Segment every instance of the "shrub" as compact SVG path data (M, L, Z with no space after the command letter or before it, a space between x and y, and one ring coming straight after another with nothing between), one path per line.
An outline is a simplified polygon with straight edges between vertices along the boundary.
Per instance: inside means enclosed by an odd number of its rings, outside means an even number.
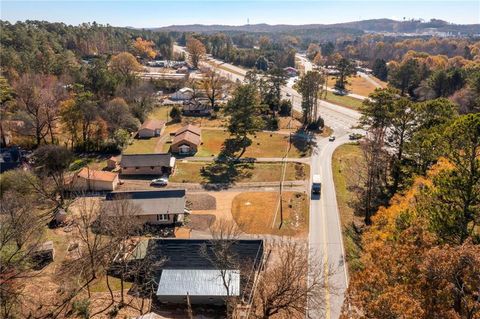
M170 113L170 117L171 117L173 122L177 123L181 122L182 117L181 110L176 106L175 106L171 109Z
M285 99L280 101L279 114L282 116L290 116L292 111L292 104L290 100L285 100Z

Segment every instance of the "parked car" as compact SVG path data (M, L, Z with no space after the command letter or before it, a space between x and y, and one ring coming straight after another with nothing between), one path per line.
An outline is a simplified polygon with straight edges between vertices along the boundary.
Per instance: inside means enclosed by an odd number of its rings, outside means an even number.
M161 178L153 179L150 184L150 186L167 186L168 182L168 180L169 179L161 177L163 178Z
M329 137L329 141L333 142L334 140L335 142L335 137L336 136L332 135Z
M291 94L287 92L286 95L287 97L291 97Z
M350 134L349 135L349 139L352 140L357 140L362 138L363 136L362 134L358 133L352 133Z

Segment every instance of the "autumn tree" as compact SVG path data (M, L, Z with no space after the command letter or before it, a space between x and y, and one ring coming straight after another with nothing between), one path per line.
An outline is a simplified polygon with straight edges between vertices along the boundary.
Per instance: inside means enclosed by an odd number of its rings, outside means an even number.
M313 60L316 56L316 55L320 53L321 56L321 49L319 45L315 43L310 43L307 49L306 54L306 55L308 59Z
M413 59L410 59L398 65L394 65L390 67L388 72L389 76L389 83L396 88L400 89L400 94L404 96L407 92L410 96L414 96L414 91L419 85L422 79L420 66L417 60Z
M0 76L0 118L3 120L5 119L8 112L8 104L13 101L14 97L13 92L13 88L9 84L7 80L2 76ZM7 145L6 134L3 121L0 122L0 135L1 141L0 145L5 146Z
M199 63L204 56L206 52L206 48L205 47L201 41L192 37L189 37L187 41L186 46L186 50L189 55L190 61L192 64L194 68L198 68Z
M145 40L140 37L137 37L134 42L133 46L137 54L143 57L143 58L147 58L151 59L155 58L157 53L154 49L155 45L153 41Z
M226 85L226 80L218 72L213 69L209 68L201 71L204 75L201 83L201 87L203 88L212 108L215 108L217 100L222 98L224 90L224 86Z
M128 85L132 84L135 78L135 73L142 70L142 66L138 62L136 58L130 53L126 52L123 52L113 56L110 61L110 67L114 72L118 74L123 81Z
M62 86L55 77L51 76L28 74L24 74L14 85L16 96L17 105L19 106L20 115L24 115L26 121L26 125L32 129L32 134L35 139L36 146L39 146L45 139L47 135L50 135L51 141L55 142L54 136L59 112L58 108L60 101L64 98Z
M260 115L261 111L260 100L256 89L253 85L245 84L240 86L234 91L232 99L227 104L224 111L229 118L228 120L227 129L234 138L235 143L241 150L238 156L239 159L244 153L251 142L249 135L253 134L263 127L263 121Z

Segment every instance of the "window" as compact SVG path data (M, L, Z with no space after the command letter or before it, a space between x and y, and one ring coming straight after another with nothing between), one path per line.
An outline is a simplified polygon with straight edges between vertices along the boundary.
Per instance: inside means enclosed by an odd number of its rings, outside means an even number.
M156 217L157 221L168 221L168 214L157 214Z
M140 169L138 168L140 167L135 167L136 170Z
M152 171L153 170L156 168L153 166L150 167Z

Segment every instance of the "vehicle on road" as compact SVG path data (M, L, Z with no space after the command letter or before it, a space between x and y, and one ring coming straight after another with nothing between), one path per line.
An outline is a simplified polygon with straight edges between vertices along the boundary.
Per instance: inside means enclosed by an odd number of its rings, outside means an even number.
M349 139L352 140L357 140L362 138L363 136L362 134L358 133L352 133L350 134L349 135Z
M332 135L329 137L329 141L333 142L334 140L335 142L335 137L336 136Z
M286 95L287 97L291 97L291 93L288 93L287 91Z
M314 174L312 180L312 193L315 194L320 194L321 192L321 176L318 174Z
M150 186L167 186L168 182L168 179L163 177L161 178L153 179L150 184Z

